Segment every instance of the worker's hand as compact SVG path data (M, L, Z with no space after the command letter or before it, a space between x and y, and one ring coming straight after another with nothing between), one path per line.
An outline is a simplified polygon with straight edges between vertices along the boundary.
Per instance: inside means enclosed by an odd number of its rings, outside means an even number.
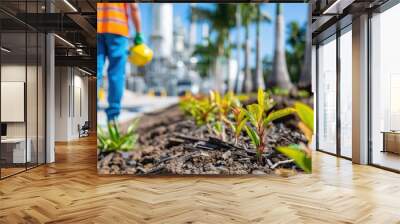
M134 40L134 44L137 45L139 45L143 43L144 41L143 42L143 38L141 34L142 33L136 33Z

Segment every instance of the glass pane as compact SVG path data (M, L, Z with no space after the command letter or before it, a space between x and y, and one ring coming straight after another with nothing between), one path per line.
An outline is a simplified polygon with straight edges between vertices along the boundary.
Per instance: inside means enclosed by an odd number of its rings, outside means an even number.
M27 136L28 150L30 147L31 155L31 161L27 163L27 167L29 168L37 166L38 162L38 62L39 64L38 49L39 41L38 34L35 30L27 29L27 55L28 53L27 62L27 97L26 101L27 107L26 106L27 114ZM27 14L27 20L34 24L38 23L38 16L36 16L39 10L39 6L37 1L33 1L31 2L27 2L27 6L26 10Z
M341 147L340 145L341 155L350 158L352 157L352 37L351 26L346 29L340 38L340 102L340 117L341 125L340 123L341 131Z
M320 150L326 151L332 153L336 153L336 41L335 36L333 36L319 46L318 51L318 88L318 136L318 146Z
M26 162L31 162L31 153L30 142L26 145L26 131L25 108L26 74L26 32L16 33L3 33L1 35L1 48L7 50L1 50L1 113L2 134L1 145L2 177L8 176L25 170Z
M27 35L28 52L27 73L27 97L26 101L27 105L27 135L28 149L30 148L31 153L30 154L31 158L29 163L27 164L28 168L32 167L37 165L38 155L37 141L38 123L37 125L38 120L37 117L38 113L37 109L38 97L38 86L37 88L38 80L38 66L37 68L38 60L38 37L36 32L28 32Z
M45 163L45 68L44 70L45 64L45 34L39 34L38 39L39 37L38 44L38 55L39 59L38 68L38 80L37 78L38 84L38 145L38 163L41 164Z
M372 123L371 127L372 141L372 163L393 169L400 170L400 103L399 99L400 91L400 64L398 58L398 52L400 52L400 45L397 43L400 38L400 31L392 27L398 27L398 21L400 21L400 5L397 5L380 14L374 15L371 20L372 36L372 55L371 100L371 119Z

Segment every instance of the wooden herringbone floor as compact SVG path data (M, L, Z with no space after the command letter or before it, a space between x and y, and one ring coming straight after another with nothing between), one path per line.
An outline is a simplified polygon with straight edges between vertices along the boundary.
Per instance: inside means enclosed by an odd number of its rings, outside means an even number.
M320 153L314 153L314 172L311 176L303 174L288 178L278 177L164 177L160 178L128 177L99 177L96 172L96 142L94 136L80 141L67 144L58 144L55 164L40 167L10 178L0 181L0 223L159 223L292 223L371 223L375 224L400 223L400 175L384 171L373 167L353 165L348 161Z

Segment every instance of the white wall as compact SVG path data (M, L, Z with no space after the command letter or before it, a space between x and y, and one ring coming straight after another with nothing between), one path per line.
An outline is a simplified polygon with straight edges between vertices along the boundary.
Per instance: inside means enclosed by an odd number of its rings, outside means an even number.
M78 125L83 125L88 119L88 78L81 72L78 69L70 67L56 67L56 78L55 109L55 124L56 126L55 141L70 141L79 138Z
M44 115L44 102L45 98L44 93L44 84L43 80L44 76L42 72L42 67L34 65L35 66L13 63L11 64L4 64L1 66L2 82L22 82L26 83L26 108L24 102L22 108L19 108L19 112L24 114L26 111L26 121L18 122L6 122L7 126L7 137L14 138L24 138L25 134L30 141L30 144L32 159L31 161L36 162L37 157L39 159L38 163L44 163L45 143L44 136L45 132L44 128L45 124ZM15 113L11 107L1 107L2 112L11 113ZM20 94L24 94L24 90L20 90ZM2 98L7 96L2 95Z
M55 70L55 110L55 141L67 141L69 137L68 138L69 128L68 122L69 112L69 94L68 96L69 90L69 85L70 81L69 72L69 67L56 67Z
M25 82L26 69L25 64L23 65L15 64L1 65L1 81L16 81ZM25 137L25 122L8 122L7 125L7 136L10 137ZM7 108L1 108L1 110L7 110ZM28 70L30 69L28 66Z

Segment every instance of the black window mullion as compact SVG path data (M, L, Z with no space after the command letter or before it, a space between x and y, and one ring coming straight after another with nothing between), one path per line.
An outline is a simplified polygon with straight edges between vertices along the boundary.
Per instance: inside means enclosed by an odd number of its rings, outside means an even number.
M28 159L27 150L28 146L27 137L27 96L27 84L28 62L28 27L26 23L25 28L25 83L24 94L25 98L24 103L24 111L25 129L25 170L27 170L27 157ZM25 2L25 21L27 21L27 0Z
M317 43L315 52L316 56L316 72L315 70L316 78L316 97L315 101L316 109L316 115L315 113L316 119L315 117L316 124L315 131L316 139L315 137L316 145L316 150L320 149L319 148L319 62L318 64L319 57L319 43L318 45Z
M371 27L372 13L371 11L368 12L367 33L367 44L368 48L367 59L367 67L368 65L367 74L367 82L368 88L367 93L368 91L367 100L367 116L368 122L367 126L368 138L367 136L368 146L367 144L368 152L367 159L368 164L373 164L373 160L372 129L372 82L371 84L372 76L372 66L371 62L372 50L372 31Z
M36 166L40 165L39 164L39 32L36 32L36 55L37 59L36 64L36 116L37 114L36 119ZM39 13L39 1L37 0L36 3L36 12Z
M340 108L341 98L341 92L340 86L341 78L340 49L340 40L341 32L338 26L336 34L336 152L337 156L341 157L341 116L340 112L341 112Z

